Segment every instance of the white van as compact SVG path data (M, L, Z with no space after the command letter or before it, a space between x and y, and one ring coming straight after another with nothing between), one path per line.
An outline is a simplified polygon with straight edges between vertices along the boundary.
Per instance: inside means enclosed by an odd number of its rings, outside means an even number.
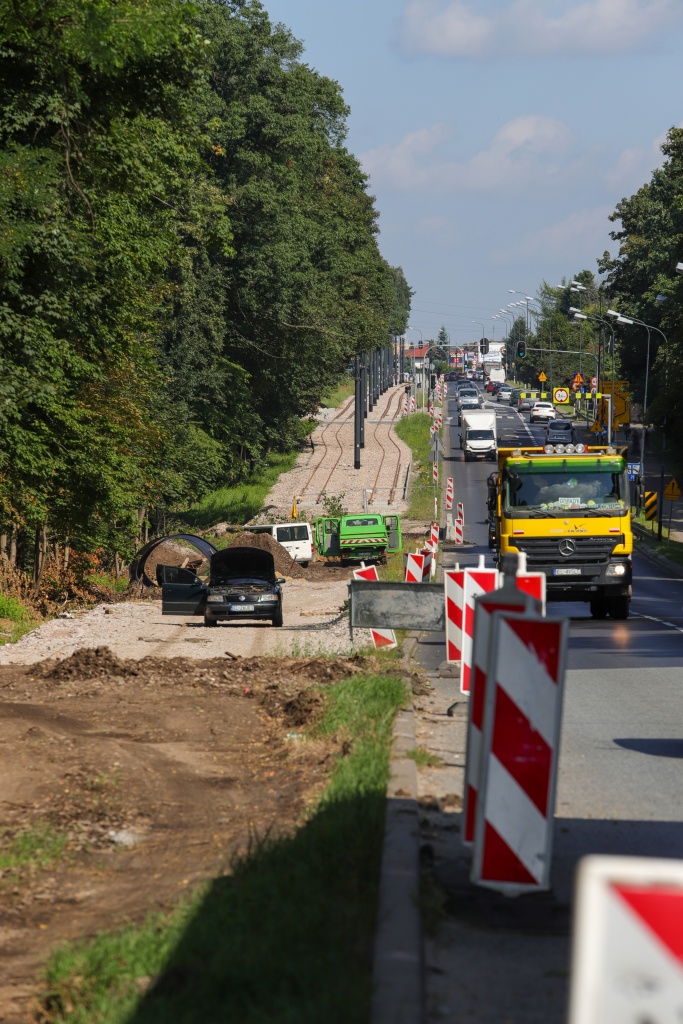
M250 525L244 527L245 531L270 534L291 556L296 562L306 566L313 557L313 536L311 527L308 522L289 522L291 523Z

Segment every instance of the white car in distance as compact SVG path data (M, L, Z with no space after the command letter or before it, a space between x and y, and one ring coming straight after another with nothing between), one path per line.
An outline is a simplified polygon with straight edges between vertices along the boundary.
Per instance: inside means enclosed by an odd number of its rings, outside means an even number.
M544 401L535 402L530 411L530 422L533 423L539 421L547 422L556 417L556 412L552 403Z

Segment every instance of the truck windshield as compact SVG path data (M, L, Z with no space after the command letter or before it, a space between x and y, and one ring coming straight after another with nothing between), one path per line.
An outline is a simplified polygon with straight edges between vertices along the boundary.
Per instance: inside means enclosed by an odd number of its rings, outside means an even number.
M353 528L357 527L378 526L379 524L378 519L374 517L365 517L361 518L347 518L344 522L344 526Z
M467 437L471 440L489 440L494 438L493 430L487 429L472 429L467 432Z
M539 512L563 515L571 513L587 515L592 511L605 515L624 515L629 507L628 484L623 459L574 461L556 459L543 464L537 459L510 468L505 476L505 509L517 516Z

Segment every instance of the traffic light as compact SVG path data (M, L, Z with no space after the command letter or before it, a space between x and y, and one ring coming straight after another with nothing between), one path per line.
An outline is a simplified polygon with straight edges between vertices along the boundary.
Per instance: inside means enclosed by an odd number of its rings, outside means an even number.
M430 389L435 391L436 387L436 383L437 379L436 374L432 373L430 376Z
M517 358L524 358L526 354L526 345L525 341L519 341L517 345Z
M482 356L488 354L489 350L489 339L483 338L480 342L480 353Z

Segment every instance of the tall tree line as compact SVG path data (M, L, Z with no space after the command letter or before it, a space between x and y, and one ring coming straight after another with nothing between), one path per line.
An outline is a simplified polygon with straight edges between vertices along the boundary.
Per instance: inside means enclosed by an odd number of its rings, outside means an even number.
M5 556L26 561L35 539L38 562L49 534L88 548L100 546L130 554L152 509L182 506L219 484L246 478L270 451L291 449L301 441L301 423L356 350L376 347L406 329L411 293L402 272L386 263L377 245L377 212L359 163L344 145L348 111L338 85L302 63L302 47L283 26L273 26L258 0L29 0L0 0L0 545Z

